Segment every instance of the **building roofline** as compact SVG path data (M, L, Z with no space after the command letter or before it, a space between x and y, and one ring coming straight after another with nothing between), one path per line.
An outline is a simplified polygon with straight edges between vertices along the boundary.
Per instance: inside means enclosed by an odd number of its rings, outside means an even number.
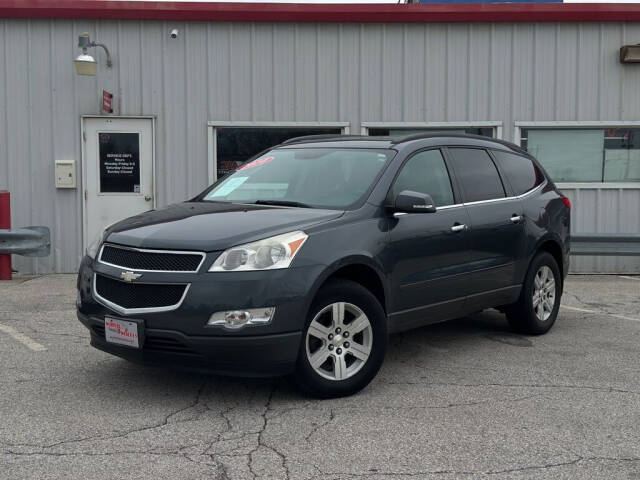
M640 4L568 3L480 3L390 4L306 4L284 3L223 3L89 0L0 0L0 18L45 19L100 19L133 20L201 21L276 22L326 22L359 23L369 22L384 23L397 22L416 23L461 22L624 22L640 21Z

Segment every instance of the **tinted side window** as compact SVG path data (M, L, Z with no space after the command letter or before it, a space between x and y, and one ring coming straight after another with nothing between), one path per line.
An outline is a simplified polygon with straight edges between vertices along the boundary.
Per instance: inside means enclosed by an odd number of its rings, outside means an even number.
M410 158L403 167L394 184L391 192L394 196L404 190L409 190L430 195L436 206L442 206L454 204L454 199L450 179L443 157L439 150L428 150L417 154Z
M465 197L463 201L468 202L479 201L505 197L505 191L497 170L487 151L480 149L456 148L450 148L450 151L456 174L461 182Z
M544 178L539 168L528 158L518 155L500 151L493 151L495 159L506 176L514 191L515 195L520 195L534 188L542 183Z

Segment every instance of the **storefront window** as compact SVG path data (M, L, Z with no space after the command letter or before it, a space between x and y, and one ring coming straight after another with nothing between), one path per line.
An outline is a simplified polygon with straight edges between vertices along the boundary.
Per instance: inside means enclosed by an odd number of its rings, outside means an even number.
M555 182L621 182L640 181L640 128L617 128L583 129L566 128L558 129L522 129L521 146L538 159Z
M391 136L398 137L424 133L442 133L465 134L472 134L490 137L494 137L494 128L490 127L480 128L458 128L454 127L436 128L403 129L401 128L372 128L374 127L368 129L368 134L372 136Z
M260 127L217 127L215 131L216 135L217 157L217 175L218 179L231 172L251 157L290 138L308 135L325 134L334 134L338 135L342 133L342 129L338 127L334 128L320 128L314 127L310 128Z

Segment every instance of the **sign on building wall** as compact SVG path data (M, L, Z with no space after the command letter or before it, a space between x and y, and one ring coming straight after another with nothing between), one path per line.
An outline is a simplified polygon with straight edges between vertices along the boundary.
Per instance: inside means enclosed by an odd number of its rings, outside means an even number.
M139 133L132 133L99 132L100 192L140 193L140 174Z
M102 95L102 110L106 113L113 113L112 102L113 96L114 95L109 92L105 90L103 90Z

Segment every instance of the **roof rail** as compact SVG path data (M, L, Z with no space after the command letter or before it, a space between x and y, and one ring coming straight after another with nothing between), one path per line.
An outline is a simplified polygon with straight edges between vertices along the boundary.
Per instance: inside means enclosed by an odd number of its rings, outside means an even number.
M279 145L285 145L298 143L312 140L325 141L334 139L338 140L355 139L361 139L366 137L359 135L352 135L330 134L317 134L315 135L309 135L294 137L284 141Z
M521 147L511 142L481 135L454 133L448 133L445 131L440 132L433 132L413 134L407 136L394 138L392 144L396 144L416 140L440 137L448 137L471 138L500 144L520 153L528 154L528 152Z

